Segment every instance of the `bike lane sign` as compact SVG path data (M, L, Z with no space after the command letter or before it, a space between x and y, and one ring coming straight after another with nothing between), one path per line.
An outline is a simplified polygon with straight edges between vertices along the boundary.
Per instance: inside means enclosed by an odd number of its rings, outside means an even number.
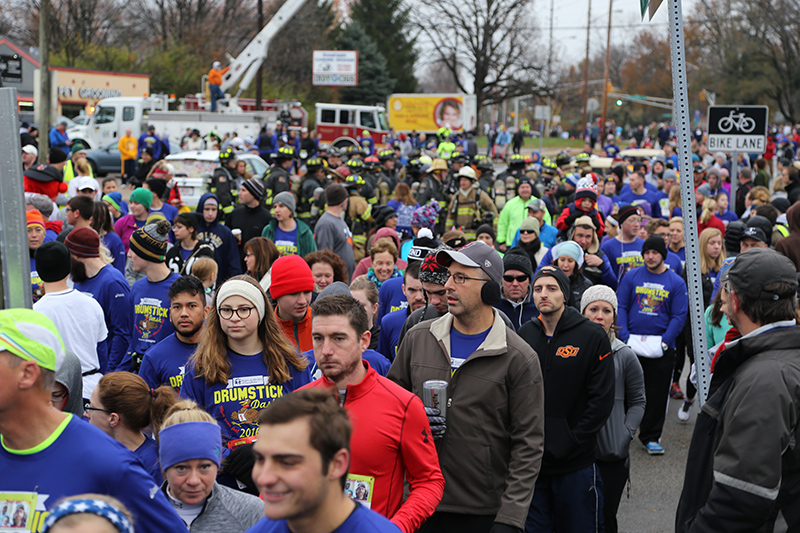
M768 106L710 106L708 110L708 135L707 144L710 151L759 153L765 151L768 119Z

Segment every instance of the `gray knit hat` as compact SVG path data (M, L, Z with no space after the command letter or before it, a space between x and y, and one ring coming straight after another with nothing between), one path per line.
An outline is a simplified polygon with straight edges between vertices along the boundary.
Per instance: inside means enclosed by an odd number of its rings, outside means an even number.
M597 301L604 301L610 304L617 314L618 308L618 302L615 292L609 287L605 285L594 285L586 290L583 294L581 300L581 311L582 315L587 306L591 303Z
M273 204L281 204L290 209L290 210L294 216L296 213L296 202L294 197L292 193L284 191L274 196Z

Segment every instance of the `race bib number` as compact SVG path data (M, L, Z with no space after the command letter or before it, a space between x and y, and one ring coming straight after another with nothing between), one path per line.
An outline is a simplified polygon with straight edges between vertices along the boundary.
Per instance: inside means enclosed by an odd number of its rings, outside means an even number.
M36 493L25 492L13 493L10 492L6 493L0 492L0 532L23 532L40 531L39 527L48 513L37 512L37 501L38 497Z
M375 478L370 476L364 476L350 473L347 477L345 488L345 493L352 499L368 508L371 508Z

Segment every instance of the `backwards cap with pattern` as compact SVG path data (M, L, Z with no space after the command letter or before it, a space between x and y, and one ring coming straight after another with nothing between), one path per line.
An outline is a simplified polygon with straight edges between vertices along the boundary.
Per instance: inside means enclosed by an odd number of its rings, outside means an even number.
M27 309L10 309L0 311L0 351L7 351L25 360L36 362L41 367L55 372L59 370L65 355L63 341L56 327L50 318L41 313Z

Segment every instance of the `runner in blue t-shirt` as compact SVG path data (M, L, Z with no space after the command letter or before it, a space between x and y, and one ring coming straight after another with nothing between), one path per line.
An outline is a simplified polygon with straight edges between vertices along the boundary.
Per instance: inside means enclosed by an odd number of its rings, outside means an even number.
M177 279L169 288L170 312L170 321L176 332L149 349L143 358L139 374L152 389L165 383L180 392L189 358L195 351L204 327L204 323L209 307L205 305L205 291L201 281L193 276L184 276Z
M130 238L128 257L135 272L145 272L146 277L135 282L131 289L131 299L133 306L133 328L127 352L121 363L113 370L138 372L142 357L154 345L173 333L173 327L168 318L169 302L169 287L181 276L171 271L165 262L168 235L171 229L170 223L162 219L153 224L149 224L135 231Z
M277 400L262 413L263 425L254 448L256 458L252 476L263 498L266 518L255 524L247 533L396 533L402 531L388 519L369 509L371 495L363 502L353 500L344 490L351 458L350 443L351 425L344 410L330 391L323 387L303 390ZM297 492L307 496L302 499L294 497ZM321 524L328 524L323 529L319 528Z
M144 533L187 532L186 527L135 455L120 443L113 440L100 429L54 407L51 402L52 387L47 387L64 359L63 342L53 322L40 313L26 309L0 310L0 392L0 425L3 429L0 438L0 501L26 503L28 511L25 522L19 531L39 531L49 512L63 498L80 494L95 493L110 495L121 500L136 518L136 530ZM8 372L9 365L13 365L18 371Z
M87 228L75 228L64 241L72 256L71 276L76 290L90 294L102 307L108 335L107 339L108 353L107 359L100 359L100 370L102 374L114 371L124 358L130 343L133 318L133 309L129 285L123 274L111 265L107 265L100 256L100 240L94 230Z
M645 265L640 251L644 241L637 236L641 226L641 218L637 207L632 205L621 206L618 213L619 234L603 243L601 249L608 257L612 269L618 281L623 277L626 272L634 268Z
M252 459L249 450L256 438L259 425L259 412L275 400L312 381L306 360L299 355L283 334L258 282L249 276L235 276L221 285L215 296L216 309L210 312L207 324L206 338L217 340L200 345L190 360L181 389L181 397L193 400L216 419L221 428L225 456L230 454L230 464L237 466L223 473L229 478L220 477L220 482L236 486L231 477L248 487L251 493L256 493L250 474Z
M298 227L295 225L294 229L290 231L285 231L281 229L279 225L275 229L275 244L281 255L289 255L296 254L298 249L297 240Z

